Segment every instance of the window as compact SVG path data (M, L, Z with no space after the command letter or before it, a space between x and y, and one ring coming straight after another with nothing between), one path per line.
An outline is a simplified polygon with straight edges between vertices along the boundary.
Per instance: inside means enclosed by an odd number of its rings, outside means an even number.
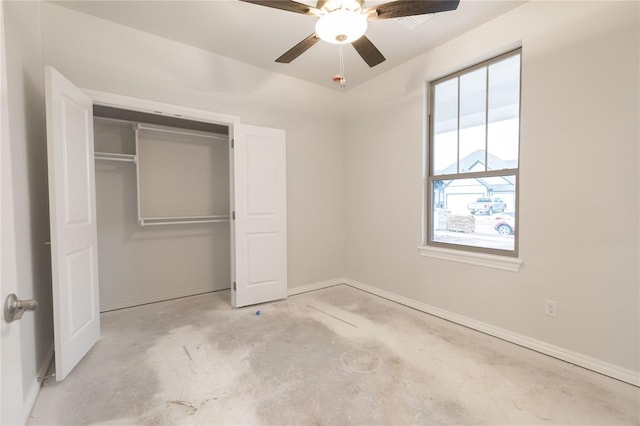
M429 118L428 173L426 189L427 215L427 245L496 254L516 256L518 247L518 229L517 225L520 107L520 51L519 49L429 83Z

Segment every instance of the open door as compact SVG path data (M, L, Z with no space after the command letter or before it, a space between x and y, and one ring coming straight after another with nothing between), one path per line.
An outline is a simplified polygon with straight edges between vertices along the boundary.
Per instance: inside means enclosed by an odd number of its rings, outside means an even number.
M16 241L14 215L15 210L13 193L10 134L9 127L9 113L8 90L6 70L4 4L0 3L0 186L0 340L0 425L25 424L25 405L23 393L21 326L19 321L8 322L4 315L4 303L9 294L18 293L17 278Z
M94 165L92 100L52 67L45 67L48 169L51 233L52 271L55 353L56 380L60 381L66 376L100 338L97 237L95 202L95 176Z
M233 170L233 187L235 220L233 224L235 240L234 254L235 262L235 275L232 294L232 306L239 307L285 298L287 294L287 244L286 221L286 147L284 130L244 125L237 125L234 129Z

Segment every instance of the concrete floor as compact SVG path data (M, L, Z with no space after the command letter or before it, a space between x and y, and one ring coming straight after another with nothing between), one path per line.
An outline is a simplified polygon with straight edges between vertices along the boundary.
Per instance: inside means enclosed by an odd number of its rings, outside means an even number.
M34 406L28 425L125 424L167 425L190 424L346 425L429 424L640 424L640 389L606 377L342 285L291 297L287 300L232 311L226 291L111 312L102 315L102 338L62 384L48 378Z

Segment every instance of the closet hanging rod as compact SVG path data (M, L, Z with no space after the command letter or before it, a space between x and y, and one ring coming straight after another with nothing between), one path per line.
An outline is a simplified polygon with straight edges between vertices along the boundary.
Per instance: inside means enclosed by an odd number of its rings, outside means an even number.
M221 139L227 141L229 140L229 136L224 136L211 134L199 133L194 131L182 130L171 129L146 125L142 124L138 124L137 128L140 130L146 130L163 132L177 134L207 138L216 139Z
M205 215L203 216L180 216L158 217L141 217L140 220L143 221L172 220L191 220L214 219L229 219L229 215Z
M168 221L146 222L144 220L140 220L140 225L143 226L167 225L195 224L209 223L228 222L231 220L229 219L205 219L203 220L198 220Z
M132 154L104 153L106 152L95 152L93 157L97 160L117 161L124 162L129 162L136 163L136 155Z

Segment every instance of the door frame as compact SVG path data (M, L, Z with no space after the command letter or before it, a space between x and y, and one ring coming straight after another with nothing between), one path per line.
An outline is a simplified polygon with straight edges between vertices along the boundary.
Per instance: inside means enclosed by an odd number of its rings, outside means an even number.
M82 88L80 89L91 98L94 105L98 105L148 113L161 116L166 116L198 121L227 126L229 130L229 142L233 141L235 129L241 124L238 116L217 113L200 109L159 102L128 96L110 93L91 89ZM230 278L230 303L232 307L236 307L236 295L233 287L236 280L235 239L235 223L232 219L229 224L230 230L230 265L231 271ZM235 210L234 185L234 150L229 146L229 214L231 218Z
M131 110L149 113L156 115L165 115L180 118L189 119L223 125L227 125L232 129L241 122L238 116L217 113L200 109L159 102L133 97L105 92L91 89L81 88L93 101L93 103L98 105Z

